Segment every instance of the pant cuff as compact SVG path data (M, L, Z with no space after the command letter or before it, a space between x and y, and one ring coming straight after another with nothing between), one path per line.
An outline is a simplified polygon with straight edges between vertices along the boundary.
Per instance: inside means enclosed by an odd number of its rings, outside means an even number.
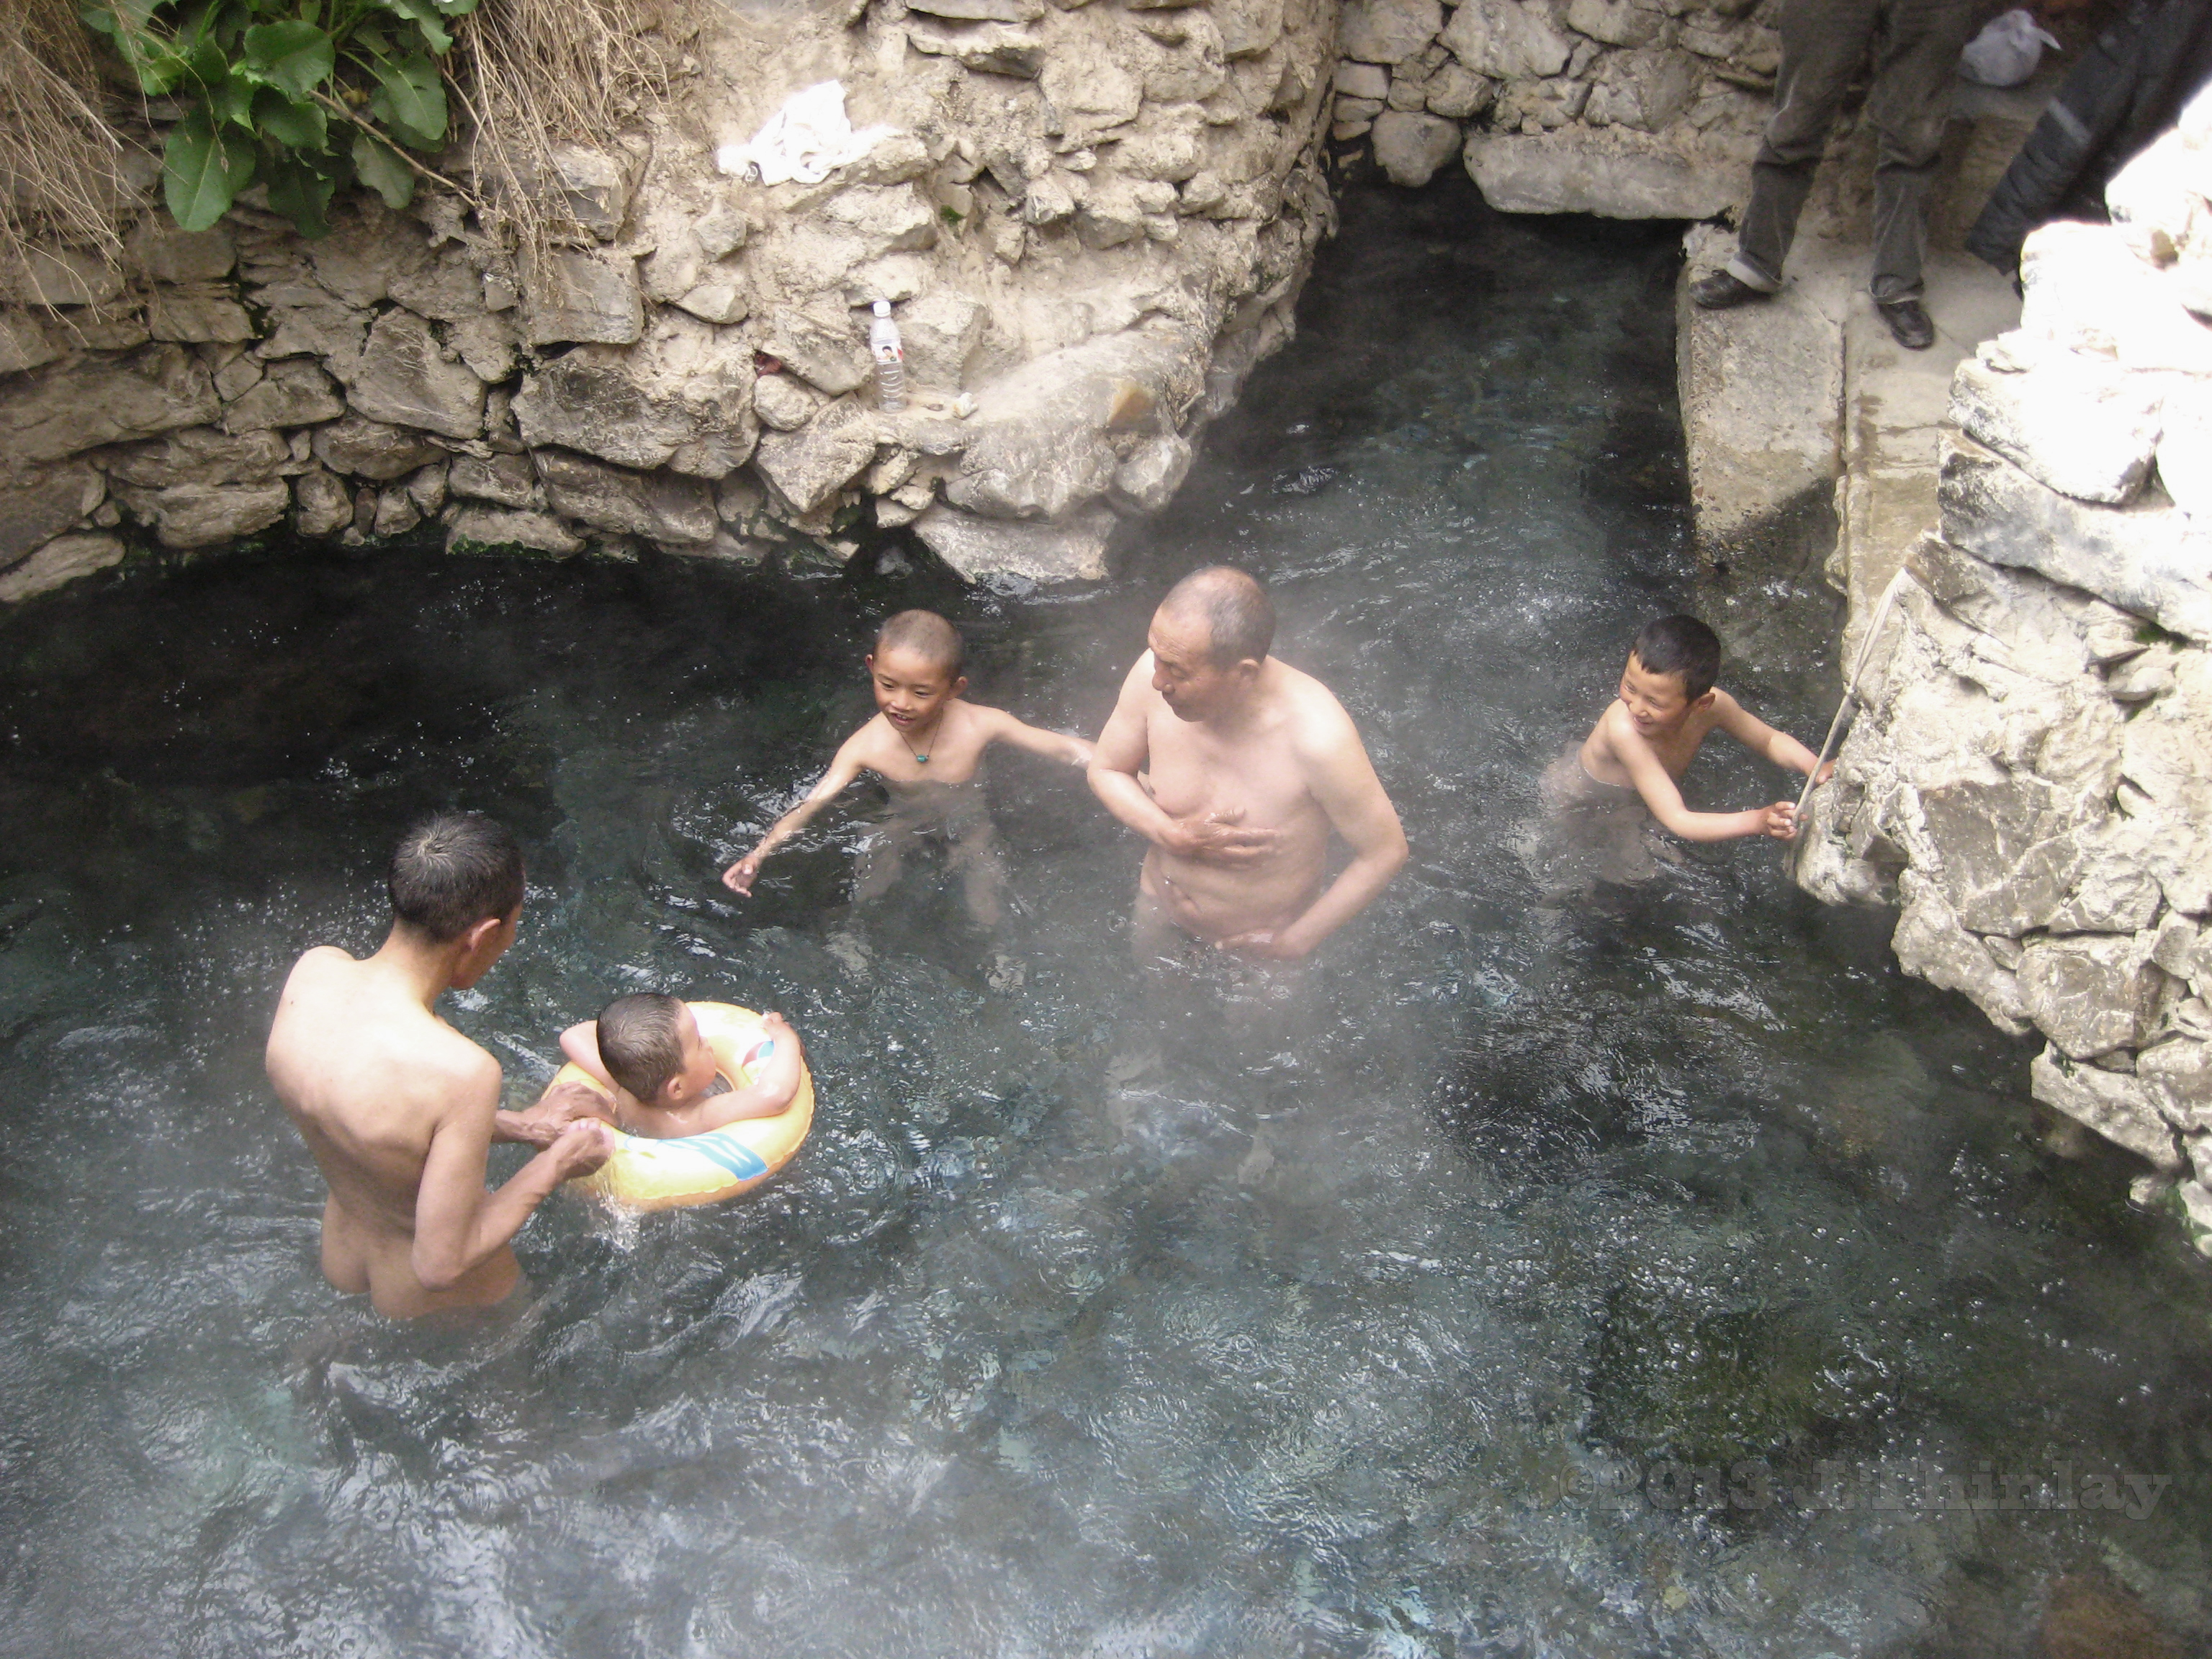
M1725 271L1748 288L1763 294L1777 293L1781 286L1780 281L1761 270L1739 253L1730 258L1723 268Z

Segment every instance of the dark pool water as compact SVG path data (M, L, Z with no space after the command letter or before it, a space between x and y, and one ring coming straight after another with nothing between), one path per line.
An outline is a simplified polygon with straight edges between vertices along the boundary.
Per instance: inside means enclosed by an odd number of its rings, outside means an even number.
M2024 1095L2027 1051L1892 967L1882 915L1821 911L1759 845L1700 848L1650 890L1546 910L1512 848L1541 765L1596 714L1641 618L1694 603L1755 651L1729 683L1803 735L1825 724L1826 600L1793 570L1698 586L1687 556L1670 356L1674 249L1658 231L1495 219L1449 184L1415 198L1357 189L1301 309L1303 335L1217 429L1182 498L1100 592L966 594L923 573L806 581L665 562L556 565L276 550L74 589L0 622L0 1651L28 1655L906 1656L2027 1654L2054 1599L2087 1595L2202 1641L2212 1491L2212 1279L2165 1224L2129 1208L2125 1158L2046 1152ZM744 1206L621 1224L558 1199L520 1242L539 1298L521 1319L476 1333L386 1328L318 1276L319 1179L259 1075L273 993L304 945L380 937L379 863L410 815L452 801L500 813L526 838L533 884L518 947L449 1017L500 1055L520 1096L550 1072L555 1032L621 988L654 987L781 1008L805 1030L823 1095L814 1138L779 1183ZM1219 557L1264 573L1285 616L1281 654L1328 679L1358 718L1416 849L1407 874L1318 964L1304 1006L1257 1009L1227 987L1140 982L1121 932L1138 852L1067 773L1010 757L991 783L1018 905L999 935L979 933L931 867L878 905L849 902L866 800L777 860L750 905L714 882L868 710L856 656L889 609L934 603L969 631L978 695L1039 722L1095 732L1164 585ZM1693 775L1711 804L1773 799L1778 781L1740 755L1713 754Z

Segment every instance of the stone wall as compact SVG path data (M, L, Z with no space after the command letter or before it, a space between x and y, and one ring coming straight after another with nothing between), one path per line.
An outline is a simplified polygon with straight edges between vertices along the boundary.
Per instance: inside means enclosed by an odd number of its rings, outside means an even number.
M907 526L963 574L1096 578L1114 524L1163 506L1183 476L1198 429L1228 406L1252 366L1291 337L1294 299L1334 211L1318 169L1338 18L1334 0L795 0L708 7L672 94L622 148L565 151L551 179L589 238L522 266L486 240L457 196L427 187L404 215L359 198L313 243L250 204L196 236L166 226L149 177L123 271L56 248L0 318L0 598L16 599L120 560L133 538L190 550L276 529L350 543L418 534L564 556L593 544L755 561L778 546L800 560L848 557L868 530ZM883 128L860 156L814 184L747 182L717 166L800 88L837 79L855 126ZM866 346L868 302L896 302L914 397L900 414L877 408ZM439 163L465 182L465 153Z
M2167 1191L2212 1254L2212 91L2107 191L2113 224L2051 224L2027 243L2021 324L1959 367L1938 482L1938 527L1914 550L1870 650L1863 713L1843 749L1834 787L1816 795L1798 878L1820 897L1900 902L1894 946L1905 969L1967 995L2004 1029L2046 1039L2031 1073L2036 1097L2149 1161L2146 1192Z
M1346 0L1340 34L1331 136L1341 143L1368 137L1376 161L1396 183L1418 186L1456 155L1492 206L1509 212L1588 212L1618 217L1710 218L1741 204L1779 60L1779 39L1765 20L1772 0Z

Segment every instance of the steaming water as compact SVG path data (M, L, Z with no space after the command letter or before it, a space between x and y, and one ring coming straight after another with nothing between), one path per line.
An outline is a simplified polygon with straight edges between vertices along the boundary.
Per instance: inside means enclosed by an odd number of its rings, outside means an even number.
M2128 1209L2124 1158L2046 1154L2023 1095L2027 1050L1890 965L1883 917L1820 911L1753 844L1697 850L1649 890L1545 911L1511 848L1540 766L1598 712L1641 617L1694 601L1759 650L1731 683L1803 734L1824 723L1826 600L1790 571L1692 591L1669 361L1670 239L1619 227L1498 222L1443 186L1418 199L1356 192L1303 307L1304 337L1266 370L1115 584L1079 597L971 594L900 573L811 583L664 562L564 566L279 551L69 592L0 623L0 1010L8 1155L0 1172L0 1648L19 1654L828 1656L2018 1653L2060 1571L2136 1584L2178 1630L2200 1618L2211 1476L2206 1274L2167 1224ZM754 1201L619 1225L558 1199L520 1241L535 1305L487 1330L389 1328L318 1277L319 1179L259 1079L259 1044L281 974L306 944L378 939L377 862L410 814L456 799L502 814L527 837L534 882L518 947L450 1016L501 1057L518 1097L549 1074L555 1031L618 988L653 986L783 1009L806 1034L823 1104L800 1159ZM856 653L889 608L938 603L969 631L977 695L1039 722L1095 732L1161 587L1194 562L1231 556L1267 574L1286 618L1280 651L1340 690L1407 820L1415 865L1281 1008L1224 981L1146 990L1122 933L1137 853L1067 772L1012 757L991 783L1019 907L995 938L971 927L939 866L872 907L848 903L866 803L777 860L750 905L714 881L868 711ZM1738 754L1712 754L1693 777L1711 804L1773 799L1783 781ZM2090 1480L2169 1480L2134 1516Z

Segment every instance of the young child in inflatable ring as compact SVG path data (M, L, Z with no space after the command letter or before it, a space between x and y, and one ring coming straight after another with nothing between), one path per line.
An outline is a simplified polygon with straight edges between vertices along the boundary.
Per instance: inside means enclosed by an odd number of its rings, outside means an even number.
M761 1016L760 1035L774 1045L741 1087L721 1086L717 1057L690 1006L675 997L643 992L618 997L606 1006L595 1021L580 1022L563 1032L560 1044L567 1059L611 1091L610 1121L629 1135L657 1139L688 1139L738 1121L778 1115L789 1107L799 1089L805 1056L798 1033L776 1012Z

